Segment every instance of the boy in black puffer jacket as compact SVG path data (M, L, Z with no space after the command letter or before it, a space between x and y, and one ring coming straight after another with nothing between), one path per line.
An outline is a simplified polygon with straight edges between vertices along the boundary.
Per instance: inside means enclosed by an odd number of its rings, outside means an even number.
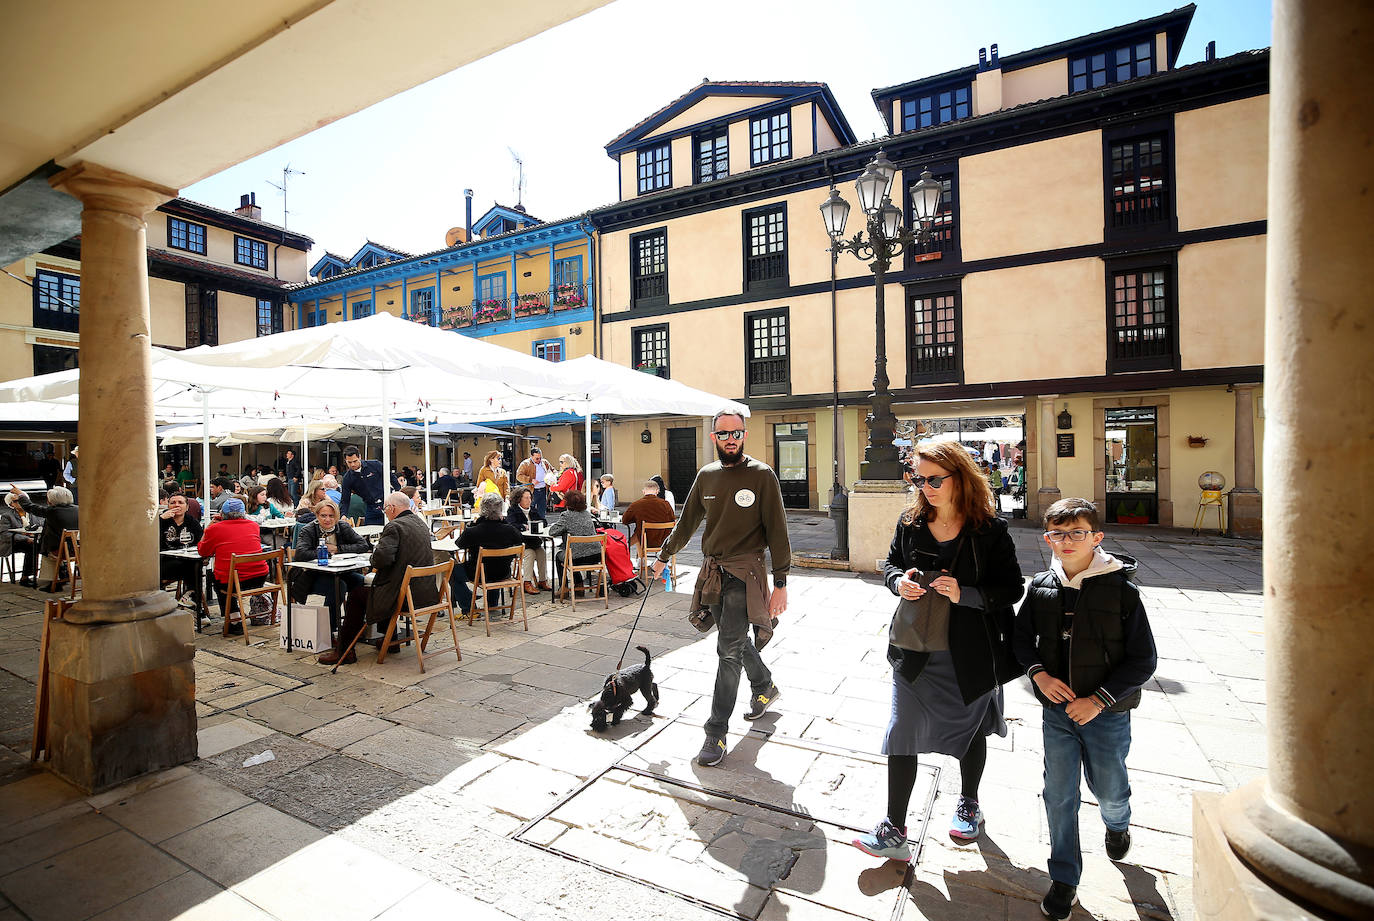
M1045 802L1051 841L1049 865L1051 887L1040 907L1044 916L1061 921L1071 914L1082 867L1078 828L1080 774L1086 776L1106 826L1106 850L1111 860L1122 860L1129 849L1130 789L1125 763L1130 745L1130 710L1140 704L1140 688L1153 674L1157 663L1154 640L1138 588L1131 582L1137 564L1130 557L1109 555L1098 547L1103 538L1097 509L1086 499L1066 498L1053 503L1044 515L1045 539L1055 556L1050 569L1034 577L1016 619L1014 649L1042 704L1045 759Z

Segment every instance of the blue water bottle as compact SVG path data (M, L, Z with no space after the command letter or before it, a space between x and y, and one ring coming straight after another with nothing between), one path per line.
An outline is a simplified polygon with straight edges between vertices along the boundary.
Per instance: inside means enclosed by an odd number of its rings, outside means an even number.
M321 536L318 546L317 553L317 564L323 566L328 564L330 558L330 554L326 544L325 538Z
M665 567L662 573L662 577L664 582L664 592L673 592L673 583L670 567Z

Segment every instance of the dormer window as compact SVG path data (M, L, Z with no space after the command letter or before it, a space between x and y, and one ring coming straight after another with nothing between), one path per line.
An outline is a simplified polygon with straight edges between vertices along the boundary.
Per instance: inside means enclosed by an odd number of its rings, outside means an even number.
M790 132L790 111L785 110L775 113L750 119L751 157L751 166L756 166L771 162L789 159L791 155Z
M971 113L969 84L935 91L902 102L902 130L907 131L929 127L968 117Z
M1153 62L1153 41L1146 40L1070 59L1070 92L1075 93L1148 75L1156 71Z
M695 140L695 182L704 182L729 176L728 133L725 128L718 128L706 134L698 135Z
M637 162L638 192L641 194L671 187L671 168L670 143L664 143L657 146L637 151Z

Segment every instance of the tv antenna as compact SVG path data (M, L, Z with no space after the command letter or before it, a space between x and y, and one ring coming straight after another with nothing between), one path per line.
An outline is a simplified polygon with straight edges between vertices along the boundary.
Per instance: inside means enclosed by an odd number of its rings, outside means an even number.
M519 154L512 148L508 146L508 150L512 157L516 166L516 185L515 189L517 197L516 210L523 210L523 192L526 185L525 175L523 165L523 160Z
M282 183L279 185L269 180L268 184L280 191L283 196L283 229L287 229L289 213L286 206L287 202L287 188L290 175L305 175L304 171L292 169L289 163L282 169Z

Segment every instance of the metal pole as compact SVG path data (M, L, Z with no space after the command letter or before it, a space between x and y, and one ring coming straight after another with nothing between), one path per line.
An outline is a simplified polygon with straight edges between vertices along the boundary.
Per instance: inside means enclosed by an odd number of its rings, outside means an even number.
M387 400L387 376L384 372L381 376L381 402L382 410L381 427L384 494L389 494L391 490L390 483L391 459L389 429L389 410Z
M308 422L303 415L302 420L302 447L301 466L303 482L302 485L302 491L308 489L310 482L310 467L308 450L309 446L308 429Z
M202 445L203 449L202 460L203 473L201 478L203 486L202 524L208 523L210 511L209 479L210 475L209 420L208 391L202 387L201 391L202 419Z
M586 475L590 479L592 468L592 427L591 422L592 418L590 394L587 394L584 406L584 429L585 441ZM589 495L591 491L589 483L586 488Z
M430 450L429 421L426 415L422 419L424 430L424 463L425 493L427 503L432 503L433 499L432 490L432 478L430 464Z

